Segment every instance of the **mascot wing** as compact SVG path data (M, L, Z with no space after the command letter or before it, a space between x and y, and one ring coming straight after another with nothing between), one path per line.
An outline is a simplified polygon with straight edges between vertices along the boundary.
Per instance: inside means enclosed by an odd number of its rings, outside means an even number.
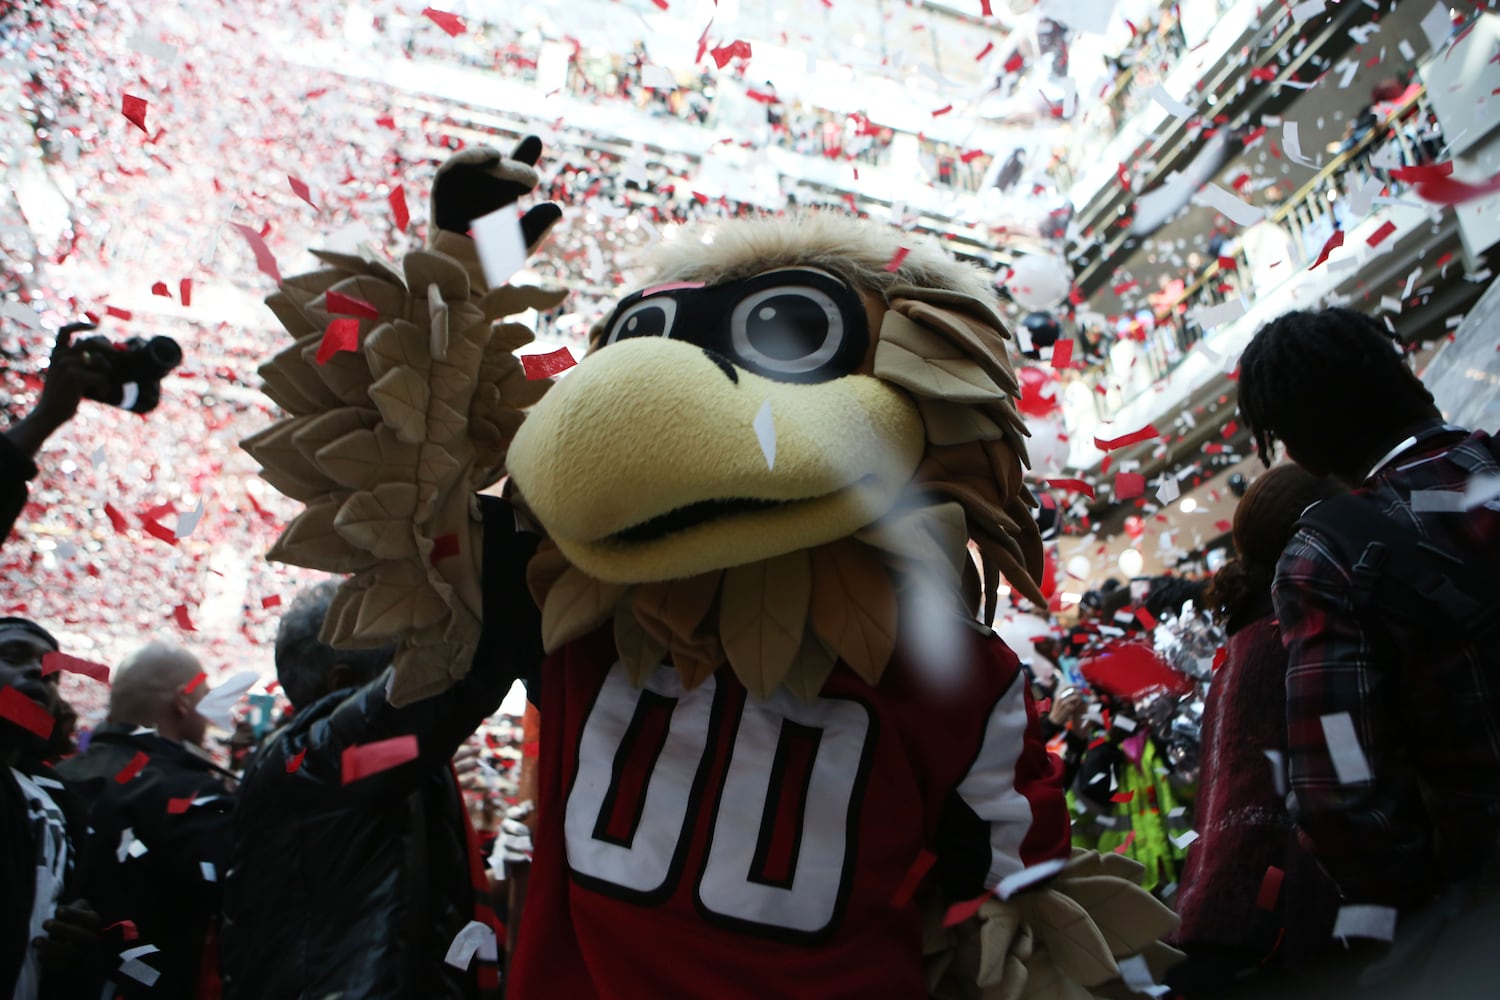
M480 529L474 492L497 482L524 409L537 401L552 383L528 380L513 351L533 339L530 329L497 321L526 309L555 307L564 294L523 287L486 288L471 241L444 231L433 248L408 254L400 271L377 259L318 251L325 268L286 280L267 302L294 342L260 368L266 394L286 412L285 418L243 442L271 485L307 506L283 531L267 558L353 577L342 585L324 624L322 641L341 648L397 645L391 700L400 705L439 692L468 670L480 633Z

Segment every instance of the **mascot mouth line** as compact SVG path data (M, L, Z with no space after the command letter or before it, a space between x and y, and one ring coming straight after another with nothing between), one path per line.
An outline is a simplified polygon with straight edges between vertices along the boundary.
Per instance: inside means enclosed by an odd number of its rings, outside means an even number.
M607 536L602 542L626 545L649 543L715 521L721 521L740 515L771 509L786 509L840 495L857 489L875 477L865 476L851 485L823 494L791 499L776 499L747 497L703 500L655 516Z

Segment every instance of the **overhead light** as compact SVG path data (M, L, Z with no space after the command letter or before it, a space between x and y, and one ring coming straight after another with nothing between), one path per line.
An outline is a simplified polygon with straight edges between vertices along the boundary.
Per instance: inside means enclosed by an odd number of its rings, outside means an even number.
M1180 511L1185 514L1191 514L1197 509L1198 505L1197 500L1191 497L1186 497L1181 502L1179 506Z

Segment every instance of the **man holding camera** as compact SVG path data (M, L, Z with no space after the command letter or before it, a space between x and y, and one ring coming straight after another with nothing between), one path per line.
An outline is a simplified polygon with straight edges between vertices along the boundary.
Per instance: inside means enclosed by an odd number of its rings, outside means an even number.
M87 398L143 413L156 406L158 380L181 360L180 348L168 338L159 337L138 346L134 340L122 348L93 336L74 344L73 334L96 328L94 323L73 323L60 328L40 396L34 409L0 435L0 542L6 539L29 498L27 483L38 474L34 459L48 437L74 416L81 400ZM125 380L137 371L144 384Z

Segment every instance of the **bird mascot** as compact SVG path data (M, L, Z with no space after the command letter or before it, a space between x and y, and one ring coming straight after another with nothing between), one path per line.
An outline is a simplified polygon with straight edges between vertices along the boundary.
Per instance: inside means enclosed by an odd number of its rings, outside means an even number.
M374 255L318 254L324 269L287 280L267 302L296 341L262 367L265 391L288 415L245 443L271 485L304 504L268 557L348 576L326 618L324 641L350 647L398 644L388 697L397 705L432 695L469 670L509 670L524 678L542 717L534 866L507 982L511 998L1073 998L1151 987L1174 954L1158 941L1176 918L1135 883L1140 869L1124 857L1072 851L1058 761L1044 750L1025 674L1013 652L986 627L1007 588L1041 605L1042 548L1023 478L1025 428L1014 403L1019 391L988 276L911 234L831 211L725 222L658 245L647 282L593 329L588 355L561 379L530 379L513 353L532 333L506 317L559 304L560 293L487 282L470 230L473 220L510 207L537 185L538 141L527 138L510 157L471 148L441 166L433 184L430 246L406 255L399 271ZM560 210L540 204L520 218L527 250L535 250ZM503 499L476 495L508 475Z

